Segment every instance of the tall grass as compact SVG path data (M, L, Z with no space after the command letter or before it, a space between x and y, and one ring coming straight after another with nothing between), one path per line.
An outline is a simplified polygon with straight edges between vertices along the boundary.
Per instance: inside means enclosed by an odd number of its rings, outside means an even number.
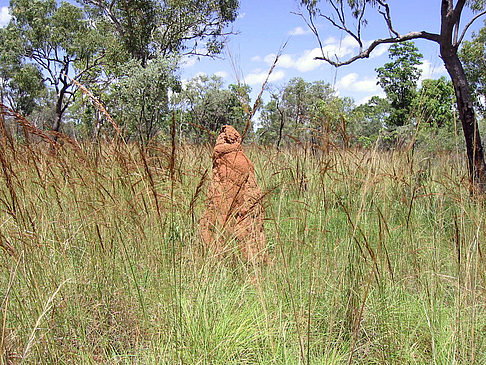
M0 286L1 364L364 364L482 364L486 362L485 273L484 269L485 217L483 200L470 196L463 157L450 154L431 156L401 152L381 152L362 150L334 150L327 154L314 154L302 147L278 151L247 146L247 152L254 163L261 188L266 194L266 233L272 262L263 268L255 281L254 269L242 261L235 242L231 253L222 257L205 251L198 233L198 219L205 207L204 194L211 164L211 146L151 146L146 148L115 143L75 146L69 143L51 149L41 144L2 144L0 150Z

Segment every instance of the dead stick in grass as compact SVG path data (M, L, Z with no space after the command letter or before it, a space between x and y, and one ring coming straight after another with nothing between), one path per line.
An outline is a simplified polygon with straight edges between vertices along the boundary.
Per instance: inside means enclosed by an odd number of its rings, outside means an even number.
M278 62L279 57L282 55L284 49L286 48L287 42L285 42L278 52L272 65L263 84L262 85L260 92L252 108L251 112L249 112L245 129L241 136L241 143L242 143L251 124L251 120L255 114L260 104L262 95L265 90L270 77L272 73Z

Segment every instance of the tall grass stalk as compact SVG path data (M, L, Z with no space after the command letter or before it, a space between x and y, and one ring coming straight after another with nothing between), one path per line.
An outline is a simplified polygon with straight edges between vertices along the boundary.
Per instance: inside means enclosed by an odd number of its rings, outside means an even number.
M205 251L198 230L198 220L205 208L205 193L211 165L211 147L179 145L174 137L169 145L152 144L145 148L127 142L122 148L117 141L94 144L55 142L54 151L32 135L28 143L3 141L0 152L0 293L2 297L1 364L70 364L346 364L381 363L392 364L481 364L486 362L485 260L484 200L470 195L465 159L456 153L425 154L420 151L342 150L314 151L302 145L277 150L248 145L244 148L254 163L259 184L265 192L266 217L265 226L271 264L255 268L242 261L235 241L227 241L228 255L214 256Z

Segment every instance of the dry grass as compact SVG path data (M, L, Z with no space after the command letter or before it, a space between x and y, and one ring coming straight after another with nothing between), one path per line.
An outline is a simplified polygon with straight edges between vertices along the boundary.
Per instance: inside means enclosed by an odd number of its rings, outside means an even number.
M262 271L260 280L255 281L250 268L242 262L237 252L222 259L204 252L197 231L197 221L202 211L211 151L209 146L152 145L146 148L120 142L93 145L57 142L54 149L41 142L22 143L5 141L0 146L0 262L1 314L0 363L152 364L341 364L352 363L483 364L486 360L484 246L484 202L469 195L465 165L461 155L413 156L408 153L359 150L337 150L317 155L301 146L279 152L250 145L246 150L256 166L258 182L267 196L266 234L273 263Z

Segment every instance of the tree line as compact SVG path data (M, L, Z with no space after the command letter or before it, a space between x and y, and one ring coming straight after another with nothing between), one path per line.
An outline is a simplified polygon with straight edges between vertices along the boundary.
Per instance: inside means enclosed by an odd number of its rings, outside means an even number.
M80 83L104 103L112 116L128 135L147 141L163 129L167 118L170 94L180 92L181 86L176 74L181 58L189 55L214 56L222 51L224 37L228 35L227 26L236 19L239 4L237 0L183 0L169 1L147 0L78 0L76 4L64 1L60 3L56 0L10 0L10 11L12 18L7 26L0 30L0 70L2 102L15 111L29 118L39 127L55 131L81 129L86 136L95 138L100 130L107 127L103 118L90 104L79 90Z
M146 143L156 136L164 137L170 134L170 124L175 121L180 139L195 143L207 141L224 124L231 124L241 130L245 130L251 102L249 86L240 84L225 86L223 80L215 76L199 76L182 84L177 74L182 59L190 55L212 57L222 52L224 37L229 36L228 26L236 19L239 7L238 0L179 0L170 2L154 0L78 0L76 4L51 0L10 0L12 18L9 24L0 30L0 81L2 104L26 117L39 128L63 132L85 139L98 139L101 133L113 133L112 127L78 85L82 85L101 101L127 137ZM442 149L457 146L457 122L462 120L454 83L445 78L424 81L419 86L421 55L412 41L395 36L389 50L389 62L376 69L378 82L387 97L374 97L359 106L349 98L339 96L330 84L320 81L308 82L300 78L294 78L284 85L269 85L269 101L258 106L259 113L246 139L265 144L273 144L278 148L290 143L308 143L326 148L334 146L377 146L388 148L411 142L432 149ZM477 115L485 119L485 27L468 41L464 41L458 54L468 81L468 87ZM357 15L361 14L358 5L381 6L381 12L390 22L387 2L362 0L348 3ZM334 19L317 9L317 2L302 1L311 16L321 16ZM476 1L473 5L480 14L485 5Z

